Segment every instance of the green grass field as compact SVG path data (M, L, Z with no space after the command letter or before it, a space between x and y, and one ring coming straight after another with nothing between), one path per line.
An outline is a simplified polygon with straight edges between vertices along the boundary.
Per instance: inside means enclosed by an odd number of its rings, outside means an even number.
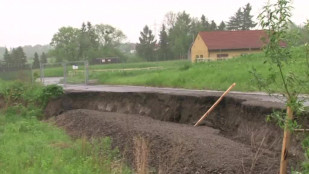
M130 169L124 164L117 149L111 149L111 140L107 137L90 141L85 138L74 140L69 137L64 131L56 127L50 122L43 122L38 120L42 115L42 107L44 107L43 101L49 96L54 93L53 88L43 87L39 85L32 85L19 82L7 82L0 80L0 96L1 100L5 100L4 106L0 106L0 174L40 174L44 173L55 174L63 173L68 174L89 174L132 173ZM45 92L44 96L41 95L44 90Z
M232 59L221 61L198 63L193 63L184 60L180 61L152 62L135 63L119 64L99 65L90 66L89 71L89 76L90 80L95 80L102 84L129 85L140 85L162 87L172 87L194 89L226 90L232 83L236 82L237 84L234 90L239 91L259 91L256 84L252 83L253 75L248 72L254 68L263 75L268 74L269 64L264 64L265 58L263 53L259 54L249 55L239 57ZM292 56L297 60L294 62L288 62L284 67L286 72L290 71L294 72L296 76L304 76L304 73L307 67L306 64L305 54L302 47L292 48ZM63 75L63 70L60 68L54 68L52 69L46 69L45 74L46 76ZM280 92L281 81L278 78L275 84L270 87L275 91ZM74 77L71 77L73 81L83 81L83 69L81 69L80 73ZM160 67L160 69L144 70L133 70L127 71L128 68L144 68L146 67ZM303 93L309 93L309 89L304 89Z

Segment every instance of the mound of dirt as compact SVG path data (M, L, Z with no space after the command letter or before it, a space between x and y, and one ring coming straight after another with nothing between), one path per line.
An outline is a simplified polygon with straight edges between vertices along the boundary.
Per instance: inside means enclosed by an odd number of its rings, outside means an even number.
M88 137L97 137L108 136L112 138L114 147L118 147L125 157L128 163L134 167L135 163L137 146L135 146L133 140L137 137L143 138L147 143L147 148L149 152L148 162L148 168L157 171L154 173L216 173L256 173L260 174L265 173L277 173L279 162L279 154L277 152L271 151L261 146L250 146L227 138L221 135L219 130L205 126L199 127L194 127L191 125L181 124L156 120L152 118L139 115L98 111L82 109L78 109L65 112L58 116L51 119L59 126L64 128L70 135L77 137L86 135Z

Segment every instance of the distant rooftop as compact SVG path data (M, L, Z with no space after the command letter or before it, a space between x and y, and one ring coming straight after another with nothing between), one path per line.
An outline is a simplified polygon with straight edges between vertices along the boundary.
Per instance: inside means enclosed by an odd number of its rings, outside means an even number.
M261 30L242 30L238 31L213 31L209 32L205 31L203 32L199 32L199 36L200 35L207 46L209 50L218 50L245 49L260 49L262 48L264 44L261 38L266 36L266 35L265 31Z

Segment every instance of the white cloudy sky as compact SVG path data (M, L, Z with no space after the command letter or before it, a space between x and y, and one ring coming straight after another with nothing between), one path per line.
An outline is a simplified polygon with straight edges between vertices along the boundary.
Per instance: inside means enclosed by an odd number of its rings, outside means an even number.
M236 12L239 7L242 7L249 2L253 7L252 14L256 17L268 0L151 0L59 0L0 0L0 46L13 47L26 45L45 44L49 44L53 35L61 26L67 26L80 27L83 21L89 21L93 24L103 23L112 25L117 28L122 30L127 36L127 41L134 42L138 42L139 33L146 24L151 26L153 30L156 22L158 31L166 13L170 11L175 12L185 11L194 17L199 17L203 14L210 20L214 20L218 23L222 21L226 21ZM309 17L309 0L293 0L294 7L292 21L298 24L303 24Z

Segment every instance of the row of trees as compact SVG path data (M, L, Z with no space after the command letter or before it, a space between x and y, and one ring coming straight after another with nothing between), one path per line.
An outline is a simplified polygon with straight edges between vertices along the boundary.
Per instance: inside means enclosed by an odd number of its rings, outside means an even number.
M199 18L192 17L185 12L175 13L169 12L171 13L166 14L159 36L159 41L155 40L155 36L148 26L144 27L136 47L138 56L148 61L175 59L185 59L188 55L188 51L195 37L200 31L231 30L245 30L254 27L256 24L252 21L251 8L250 4L248 4L244 7L239 9L235 15L231 17L227 24L222 21L218 26L214 20L209 20L203 15ZM118 48L120 44L126 37L123 32L109 25L99 24L94 26L89 22L81 24L81 28L67 27L63 27L54 35L50 44L54 49L50 51L50 56L55 57L57 61L93 60L94 58L114 56L125 58L125 57Z
M1 64L2 67L8 68L12 67L13 68L25 67L25 66L27 63L27 57L22 47L16 47L18 48L13 48L10 52L6 47L3 56L4 60ZM41 62L42 63L47 63L47 55L43 51L39 59L39 55L36 51L34 55L33 63L32 67L35 68L39 68Z
M51 52L50 50L50 55L54 57L59 61L91 60L95 58L109 56L115 56L122 57L121 52L116 48L120 43L120 42L126 38L122 31L119 30L110 25L99 24L94 26L88 21L87 24L83 23L80 29L72 27L64 27L60 28L58 32L54 35L50 44L55 48Z
M32 67L34 68L38 68L40 67L40 63L47 63L47 54L46 56L45 52L42 52L41 56L40 54L40 59L39 56L39 55L36 51L34 54L33 64Z
M7 67L19 66L24 67L27 61L26 56L24 52L22 47L16 47L18 48L13 48L11 52L10 53L6 47L5 50L3 57L4 58L3 65Z
M154 35L147 25L143 29L140 34L139 41L136 48L138 55L143 58L149 61L161 60L174 59L183 59L187 58L189 49L199 31L234 30L247 30L257 26L252 19L251 10L252 8L250 4L248 4L244 7L239 9L235 15L231 17L227 24L223 21L218 25L216 24L214 20L209 21L203 14L200 19L192 17L184 11L177 14L171 12L165 15L164 23L161 28L159 35L159 41L155 40L155 36Z

